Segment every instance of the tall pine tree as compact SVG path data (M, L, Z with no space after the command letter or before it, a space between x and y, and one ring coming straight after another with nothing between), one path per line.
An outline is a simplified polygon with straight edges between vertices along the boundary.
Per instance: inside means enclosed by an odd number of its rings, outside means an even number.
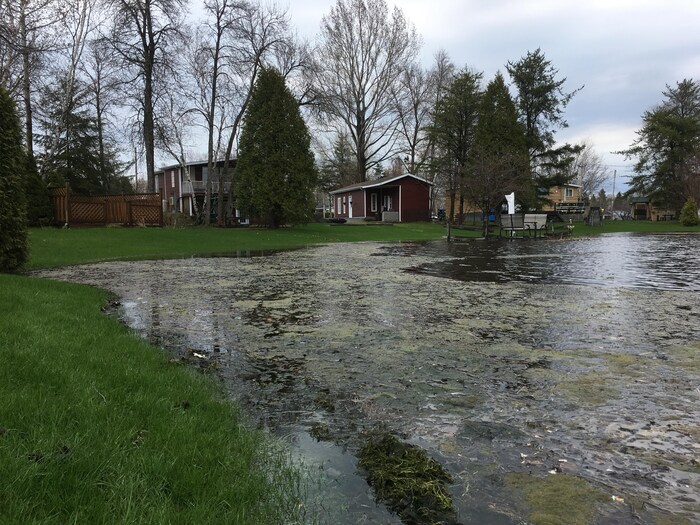
M238 163L236 168L237 194L237 207L252 219L276 228L287 223L306 223L312 215L314 206L313 191L316 181L316 172L309 131L300 113L297 101L286 86L283 76L274 68L265 68L260 74L253 90L241 132Z
M506 68L517 91L516 105L521 123L525 126L527 144L530 160L530 169L539 187L545 190L550 187L568 182L571 176L567 167L574 161L574 156L582 147L568 144L556 145L555 134L557 129L569 127L564 116L564 111L573 97L582 87L567 93L563 89L566 78L558 78L559 73L539 48L533 52L529 52L517 62L508 62Z
M480 102L482 73L466 69L456 76L447 90L443 98L439 100L433 114L433 124L429 130L437 152L433 167L444 179L452 217L456 215L461 225L465 201L465 184L469 167L469 159L474 140L474 134L477 122Z
M674 87L668 86L664 92L665 100L657 107L644 113L643 118L644 125L637 133L638 137L630 149L623 152L629 157L636 157L637 161L634 167L636 173L632 178L630 184L630 192L651 196L654 201L664 205L670 209L680 210L689 196L697 196L700 179L697 160L700 155L700 82L685 78Z
M527 206L534 200L534 187L530 176L526 135L524 126L519 122L516 106L510 95L502 75L498 73L494 79L489 83L480 103L478 121L474 134L474 143L471 151L469 177L465 185L465 191L470 202L479 207L485 216L502 202L505 195L514 191L518 202Z
M26 212L26 204L24 184L24 176L27 164L22 146L22 130L13 100L4 87L0 85L0 272L12 272L21 269L26 261L28 254Z

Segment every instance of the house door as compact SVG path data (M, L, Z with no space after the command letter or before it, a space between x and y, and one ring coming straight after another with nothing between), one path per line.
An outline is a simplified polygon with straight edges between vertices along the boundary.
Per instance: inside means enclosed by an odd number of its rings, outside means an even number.
M353 218L353 211L352 196L351 194L348 198L348 216L349 218Z

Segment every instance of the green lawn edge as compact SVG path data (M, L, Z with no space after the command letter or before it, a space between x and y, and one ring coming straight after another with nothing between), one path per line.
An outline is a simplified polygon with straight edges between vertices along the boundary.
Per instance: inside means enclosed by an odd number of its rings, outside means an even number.
M33 270L44 268L116 260L142 260L184 258L196 256L233 255L249 252L292 249L321 244L369 241L391 242L436 240L447 236L445 224L429 223L339 225L320 223L276 229L256 228L207 228L203 227L173 228L33 228L29 230L30 256L26 269ZM573 236L577 237L613 233L700 233L700 226L684 227L678 221L661 222L639 221L606 221L603 226L595 227L579 223L574 223ZM479 225L468 225L465 229L451 228L451 236L473 238L483 235ZM563 231L565 225L559 224L558 229Z
M202 227L172 228L71 228L67 229L33 228L29 230L30 256L27 266L27 270L111 260L141 260L183 258L187 257L236 254L254 251L296 249L307 246L343 242L380 241L390 242L435 240L447 235L445 226L438 223L381 224L363 225L341 225L316 223L279 229L259 228L208 228ZM453 230L457 235L477 237L481 235L481 231Z
M0 524L52 523L284 523L302 508L305 478L302 471L289 459L288 452L269 436L247 427L234 405L225 399L217 382L185 366L169 360L165 351L152 346L102 311L108 294L95 288L23 276L0 274L0 400Z

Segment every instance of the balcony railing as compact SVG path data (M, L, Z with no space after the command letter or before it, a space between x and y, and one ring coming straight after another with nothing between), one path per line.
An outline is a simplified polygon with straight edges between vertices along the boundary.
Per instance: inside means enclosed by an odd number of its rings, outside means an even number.
M581 202L560 202L555 205L555 210L557 213L572 214L581 214L585 213L585 203Z
M207 181L183 181L183 194L191 193L205 193L206 189ZM217 180L217 182L211 182L211 191L213 195L219 193L220 184ZM223 183L223 188L225 193L230 190L230 182Z

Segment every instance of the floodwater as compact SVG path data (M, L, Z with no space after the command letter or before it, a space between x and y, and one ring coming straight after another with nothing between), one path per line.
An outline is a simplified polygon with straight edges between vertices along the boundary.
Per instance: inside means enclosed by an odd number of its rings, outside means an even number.
M146 337L203 368L216 369L227 391L255 421L286 439L323 480L312 500L323 523L400 523L389 510L373 501L371 490L356 469L355 454L369 431L386 430L427 451L449 471L455 482L450 488L457 523L526 524L533 509L507 480L508 472L540 477L574 475L589 482L604 498L595 501L594 524L700 523L700 246L700 235L639 236L623 234L576 240L475 240L460 242L335 244L263 256L96 264L41 272L43 276L100 286L119 295L123 320Z

